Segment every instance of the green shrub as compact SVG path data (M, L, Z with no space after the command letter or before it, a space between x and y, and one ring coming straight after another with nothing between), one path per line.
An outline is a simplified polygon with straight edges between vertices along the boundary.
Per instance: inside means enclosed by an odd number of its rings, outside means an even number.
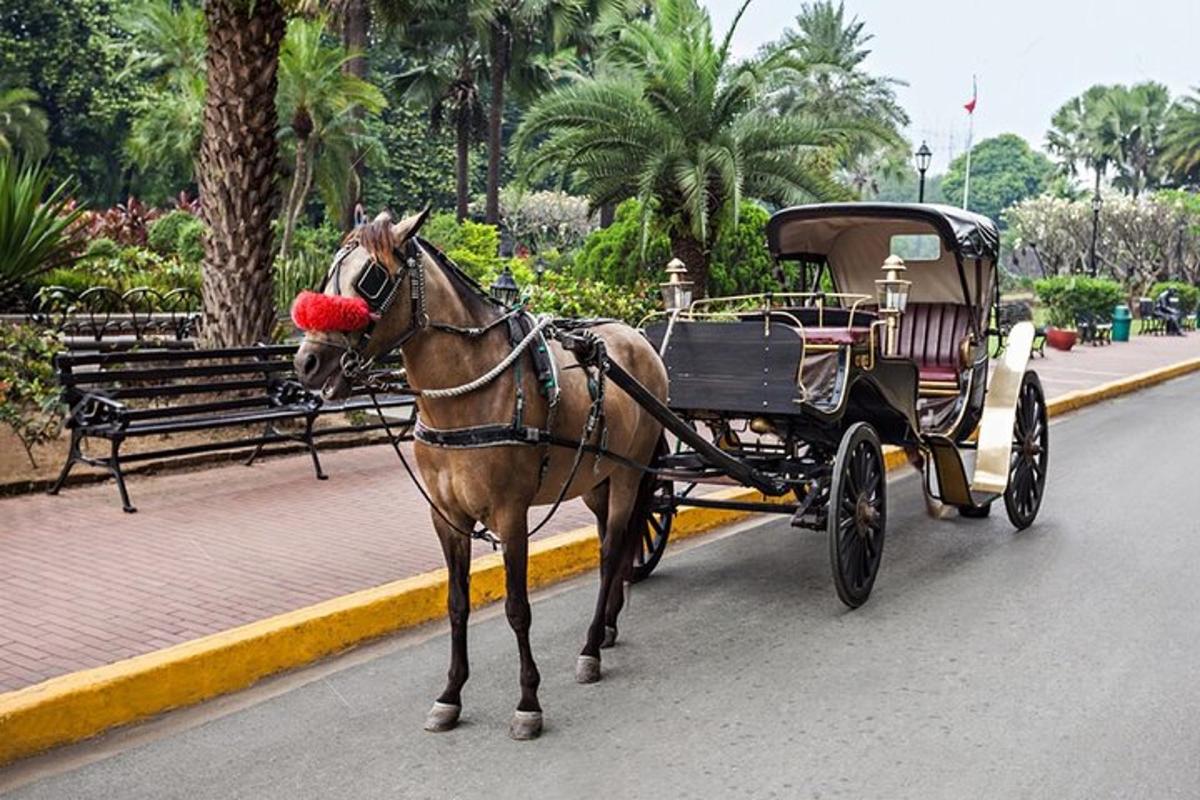
M0 302L11 296L25 294L45 272L71 264L79 258L77 223L82 215L82 209L74 208L68 197L74 185L68 181L52 187L49 171L39 165L26 165L6 155L0 158Z
M548 313L556 316L582 318L600 317L618 319L634 325L660 306L657 286L648 282L640 282L630 286L616 286L600 281L578 278L563 273L548 272L543 277L542 283L524 284L531 287L526 291L528 308L535 313Z
M1104 317L1110 316L1114 307L1125 300L1125 292L1120 283L1109 279L1077 276L1058 276L1041 279L1035 282L1035 290L1040 300L1048 308L1050 325L1061 328L1073 328L1077 317L1083 313Z
M594 280L613 285L631 285L640 280L663 280L659 276L670 258L670 242L665 233L652 221L648 229L645 245L643 249L640 203L628 199L617 207L612 225L607 228L595 231L588 236L575 256L571 270L579 278Z
M662 282L666 263L671 259L670 240L659 224L652 220L647 232L646 246L643 251L640 205L633 199L618 205L613 223L609 228L596 231L589 235L574 260L572 271L576 276L616 285L632 285L639 281ZM711 253L708 292L713 295L739 294L781 289L766 246L765 227L770 213L756 204L747 202L742 205L737 225L726 224L720 229Z
M37 464L32 451L34 446L55 439L61 428L62 417L58 401L59 395L53 367L53 357L62 347L61 339L57 334L37 326L28 325L0 324L0 421L9 426L22 444L32 465L36 468Z
M452 213L433 214L422 227L421 236L440 249L455 263L477 281L485 284L502 269L503 262L499 255L500 236L495 226L478 223L468 220L458 223Z
M1155 283L1150 292L1150 296L1155 299L1162 292L1168 289L1174 289L1178 298L1180 312L1185 315L1195 312L1200 302L1200 288L1184 282L1176 281Z
M97 239L91 243L87 257L72 267L53 270L42 277L42 285L56 285L79 291L95 286L104 286L120 292L144 286L163 293L176 288L185 287L199 290L201 283L201 270L198 262L185 262L174 256L168 257L146 248L135 246L119 247L109 239Z

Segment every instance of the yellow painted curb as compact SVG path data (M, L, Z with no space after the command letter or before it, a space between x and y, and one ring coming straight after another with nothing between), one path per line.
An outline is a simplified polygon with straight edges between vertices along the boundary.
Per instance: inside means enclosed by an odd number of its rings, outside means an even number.
M444 617L447 571L441 569L358 592L106 666L65 675L16 691L0 694L0 765L56 746L85 739L107 729L243 688L273 673L300 666L377 637ZM529 585L542 586L593 569L598 560L598 543L594 527L586 527L533 542L530 547ZM1200 370L1200 357L1058 397L1048 403L1049 414L1055 416ZM502 556L491 554L474 560L471 584L472 604L476 606L496 601L506 594ZM688 507L677 514L671 533L673 539L685 538L746 517L748 512ZM715 492L714 499L764 500L757 491L733 487ZM907 463L902 449L885 448L885 461L889 472Z

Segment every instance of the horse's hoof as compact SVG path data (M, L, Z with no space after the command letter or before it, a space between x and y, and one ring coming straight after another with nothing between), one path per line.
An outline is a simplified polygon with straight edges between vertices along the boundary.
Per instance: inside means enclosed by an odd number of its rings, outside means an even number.
M577 660L576 671L576 683L585 684L595 683L601 679L601 663L599 657L584 655L580 655Z
M535 739L541 734L543 727L543 715L541 711L528 711L516 710L514 714L510 726L510 737L515 740L523 741Z
M423 730L430 732L445 732L453 729L457 726L461 712L461 706L436 701L429 712Z
M617 641L618 631L615 626L607 626L606 624L605 629L604 637L600 646L605 649L613 647Z

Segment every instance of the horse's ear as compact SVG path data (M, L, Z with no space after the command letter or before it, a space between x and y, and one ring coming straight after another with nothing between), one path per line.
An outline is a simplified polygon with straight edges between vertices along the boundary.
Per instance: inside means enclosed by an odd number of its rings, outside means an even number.
M397 242L402 243L415 236L430 214L430 206L427 205L422 211L417 214L402 220L392 226L392 233Z

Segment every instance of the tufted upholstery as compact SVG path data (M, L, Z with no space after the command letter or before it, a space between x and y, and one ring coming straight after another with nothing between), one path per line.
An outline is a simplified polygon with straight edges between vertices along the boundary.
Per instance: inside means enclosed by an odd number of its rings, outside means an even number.
M918 364L921 380L956 381L960 370L960 344L969 331L971 309L965 305L942 303L910 303L901 318L898 336L898 345L900 354L913 360Z

